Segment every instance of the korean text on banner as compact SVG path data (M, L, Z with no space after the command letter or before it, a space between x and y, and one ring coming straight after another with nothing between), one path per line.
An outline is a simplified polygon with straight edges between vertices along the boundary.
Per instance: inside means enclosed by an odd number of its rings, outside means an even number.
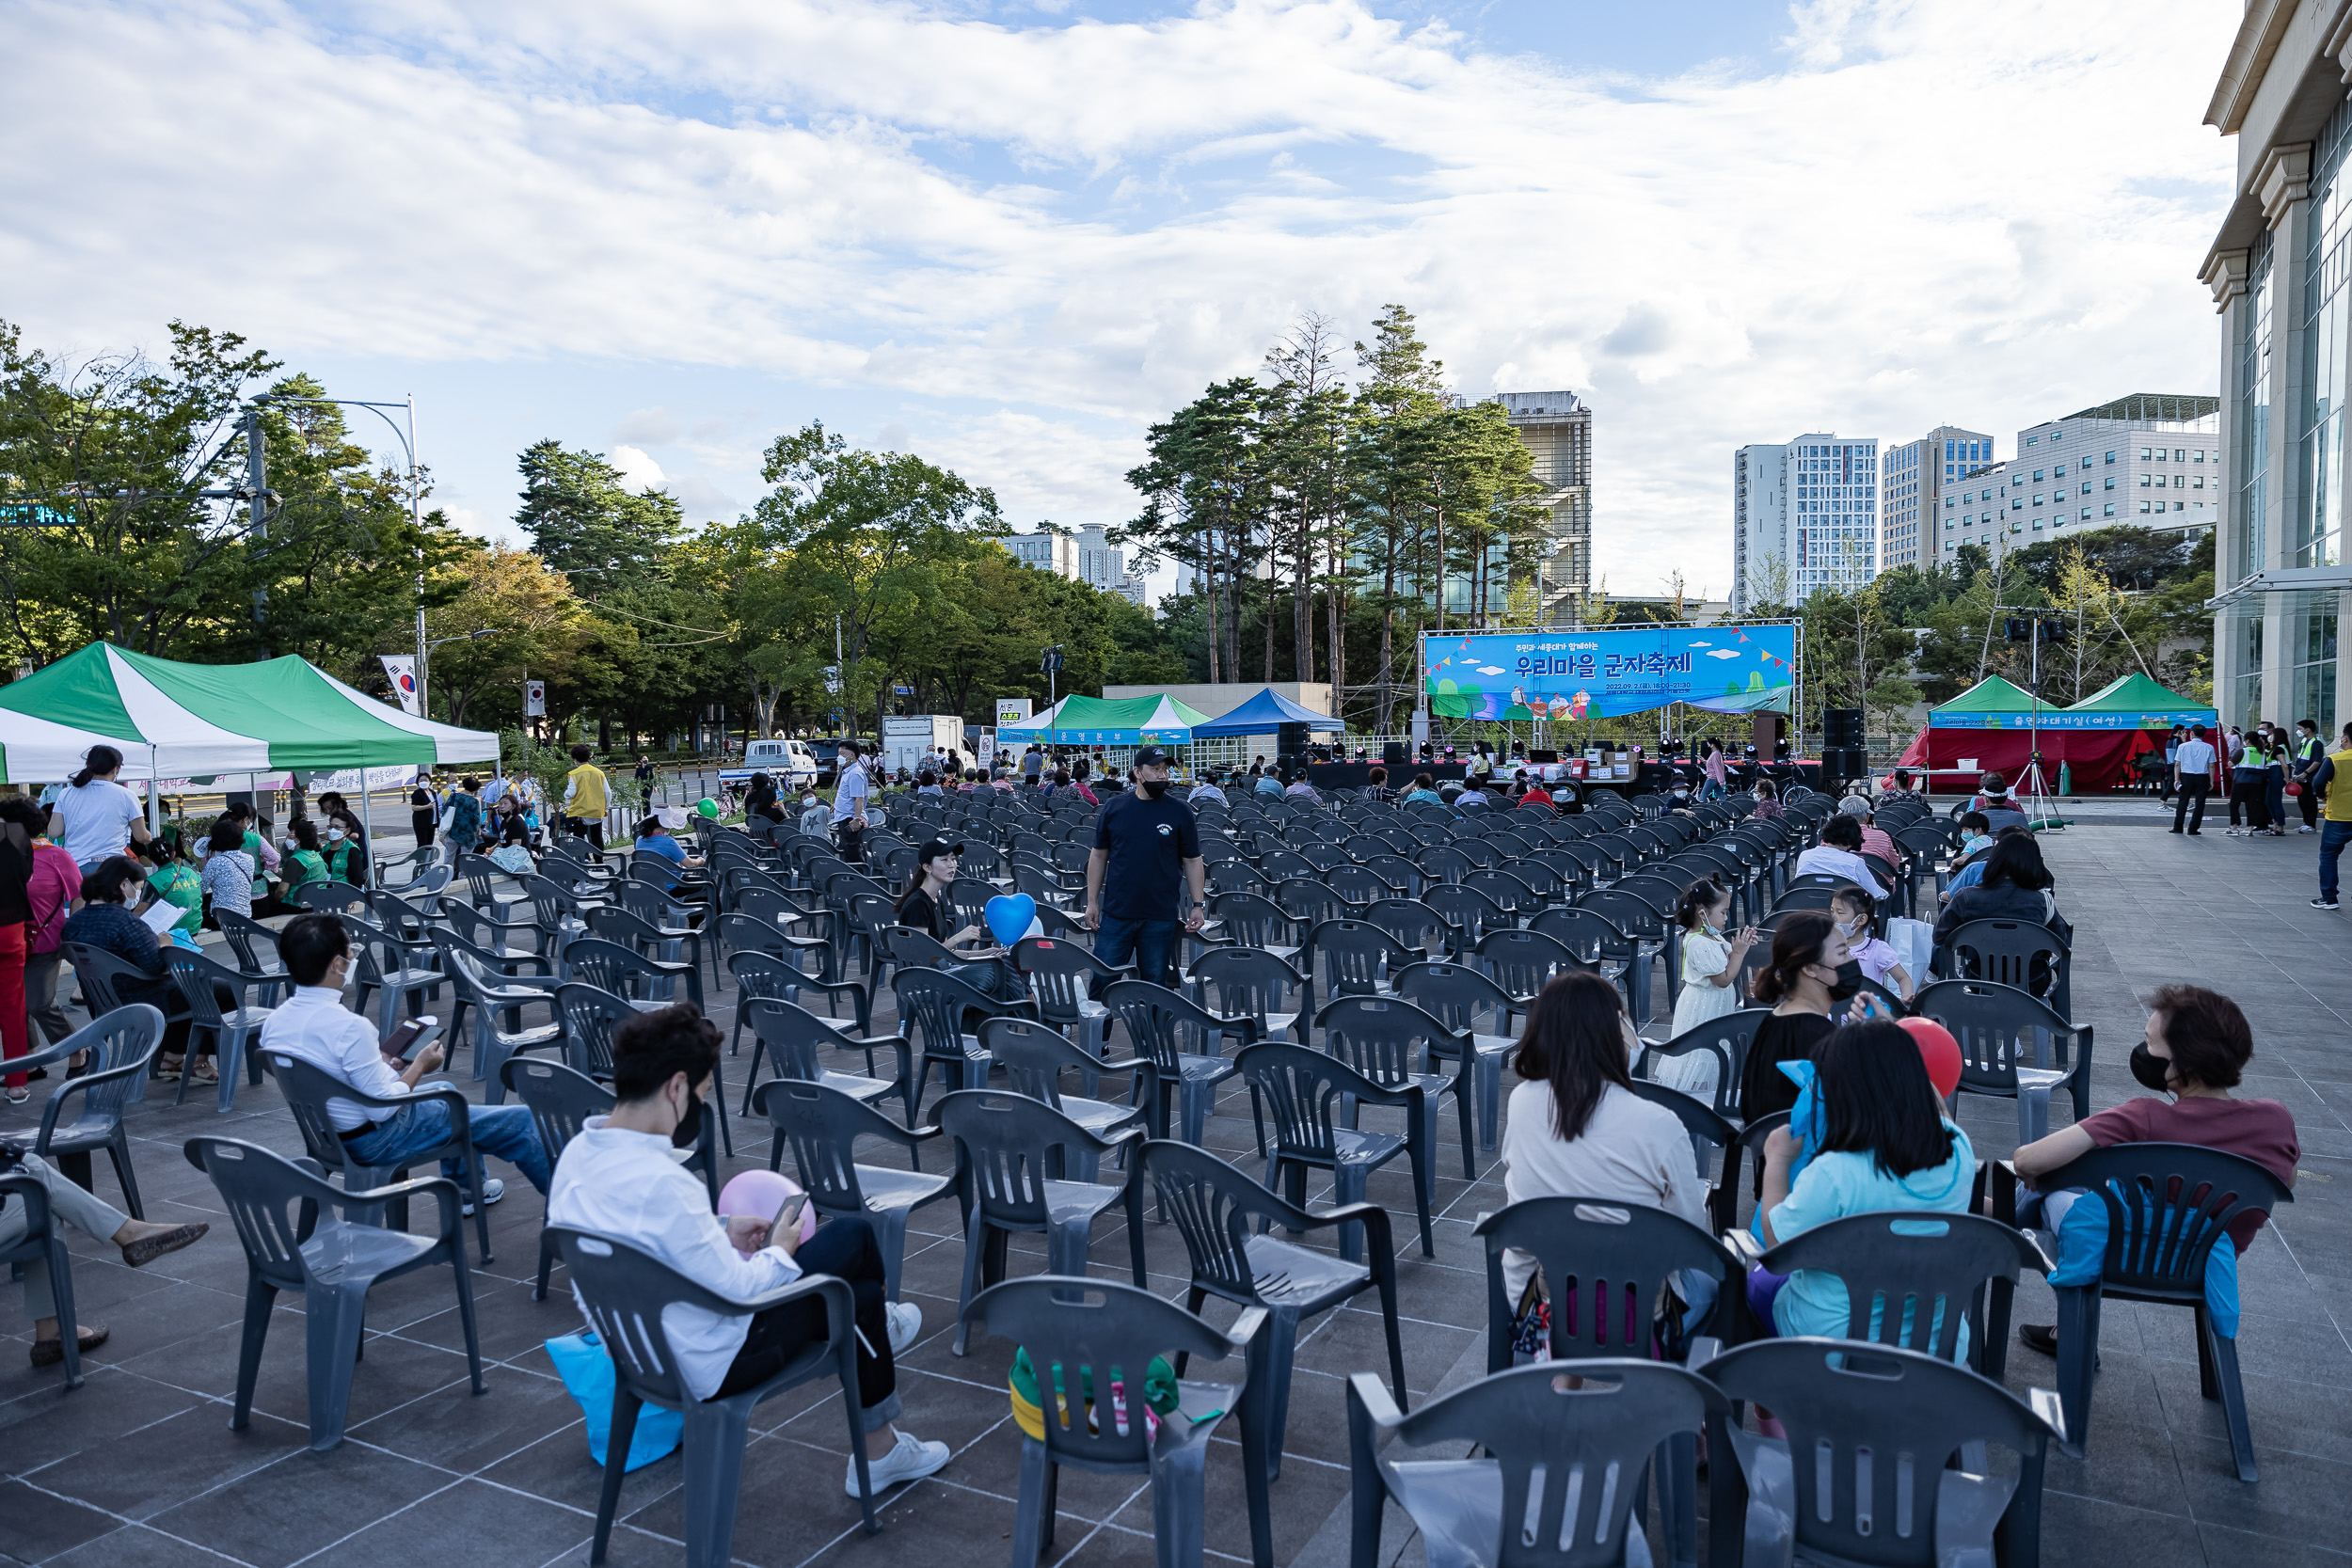
M1794 684L1795 627L1725 625L1701 627L1649 626L1576 630L1548 628L1515 633L1430 634L1422 638L1423 681L1431 710L1440 718L1501 721L1571 720L1641 712L1677 703L1726 713L1788 708Z

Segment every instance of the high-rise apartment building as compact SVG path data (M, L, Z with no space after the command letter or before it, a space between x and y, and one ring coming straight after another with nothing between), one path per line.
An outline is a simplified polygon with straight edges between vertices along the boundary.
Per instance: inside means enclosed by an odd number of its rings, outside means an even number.
M1082 582L1104 592L1128 592L1122 551L1109 543L1104 527L1089 526L1073 532L1047 523L1037 533L1010 536L1004 541L1009 550L1025 564Z
M1879 570L1881 471L1878 440L1813 433L1785 444L1745 446L1735 452L1733 612L1738 615L1759 604L1795 604L1826 588L1851 588L1868 582Z
M2339 634L2352 605L2352 554L2347 554L2345 387L2352 378L2352 280L2344 262L2352 223L2352 38L2342 0L2248 0L2204 119L2237 143L2233 198L2201 270L2221 315L2219 445L2228 459L2216 538L2214 702L2226 724L2313 720L2328 737L2352 714L2352 649Z
M1941 498L1932 560L1951 561L1962 544L1975 543L1997 551L2063 535L2064 531L2122 524L2191 533L2215 525L2224 495L2222 456L2215 397L2137 393L2019 431L2014 457L1964 474Z
M1880 570L1934 563L1941 497L1963 476L1993 460L1993 439L1986 434L1943 425L1920 439L1891 447L1883 456Z
M1539 597L1544 621L1550 622L1563 602L1580 599L1591 590L1591 542L1592 409L1573 391L1500 393L1490 400L1502 405L1514 430L1533 454L1535 479L1545 487L1544 503L1551 513L1547 546L1538 563Z

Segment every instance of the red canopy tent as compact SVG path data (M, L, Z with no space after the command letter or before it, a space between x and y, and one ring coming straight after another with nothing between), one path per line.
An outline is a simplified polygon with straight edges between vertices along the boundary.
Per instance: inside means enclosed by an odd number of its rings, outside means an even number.
M2137 758L2162 750L2163 736L2173 722L2214 722L2213 709L2198 707L2136 674L2068 708L2038 706L2030 693L1997 676L1991 676L1933 711L1899 761L1899 766L1927 771L1930 786L1973 787L1981 772L1999 771L2014 784L2039 748L2046 788L2056 789L2059 765L2066 765L2075 792L2106 789L2133 779Z

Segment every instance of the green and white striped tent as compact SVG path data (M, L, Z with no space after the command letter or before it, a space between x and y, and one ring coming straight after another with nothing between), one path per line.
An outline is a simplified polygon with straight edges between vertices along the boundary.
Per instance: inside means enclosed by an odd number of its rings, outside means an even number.
M366 696L294 656L243 665L194 665L143 655L96 643L0 689L0 782L21 784L63 780L79 769L90 745L112 744L125 755L122 779L204 778L247 773L494 761L499 755L497 735L433 722Z

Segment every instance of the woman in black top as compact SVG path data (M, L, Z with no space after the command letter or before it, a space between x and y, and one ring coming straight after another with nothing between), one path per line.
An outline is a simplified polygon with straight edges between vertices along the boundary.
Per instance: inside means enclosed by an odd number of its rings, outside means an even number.
M2014 920L2043 926L2071 946L2074 933L2070 923L2058 913L2054 893L2055 879L2048 870L2034 835L2028 831L2005 831L1985 855L1983 876L1979 883L1951 894L1934 927L1933 941L1943 947L1961 926L1979 919Z
M743 801L743 810L747 819L756 816L780 824L787 819L778 800L778 792L772 778L763 771L752 774Z
M920 847L916 872L894 906L898 924L931 936L956 957L974 961L954 965L946 972L971 982L992 997L1009 998L1027 994L1025 983L1005 958L1009 950L997 945L983 926L972 925L948 934L945 911L946 891L958 873L962 844L933 839Z
M427 779L420 776L409 795L412 811L412 830L419 847L429 847L433 843L437 816L436 799Z
M1756 972L1752 987L1757 1000L1777 1005L1756 1031L1742 1069L1739 1105L1744 1122L1794 1107L1798 1086L1776 1069L1780 1062L1809 1059L1814 1047L1836 1028L1838 1006L1851 999L1845 1022L1893 1016L1875 997L1860 994L1863 977L1860 964L1851 957L1847 938L1827 911L1803 911L1785 915L1774 933L1771 962Z

